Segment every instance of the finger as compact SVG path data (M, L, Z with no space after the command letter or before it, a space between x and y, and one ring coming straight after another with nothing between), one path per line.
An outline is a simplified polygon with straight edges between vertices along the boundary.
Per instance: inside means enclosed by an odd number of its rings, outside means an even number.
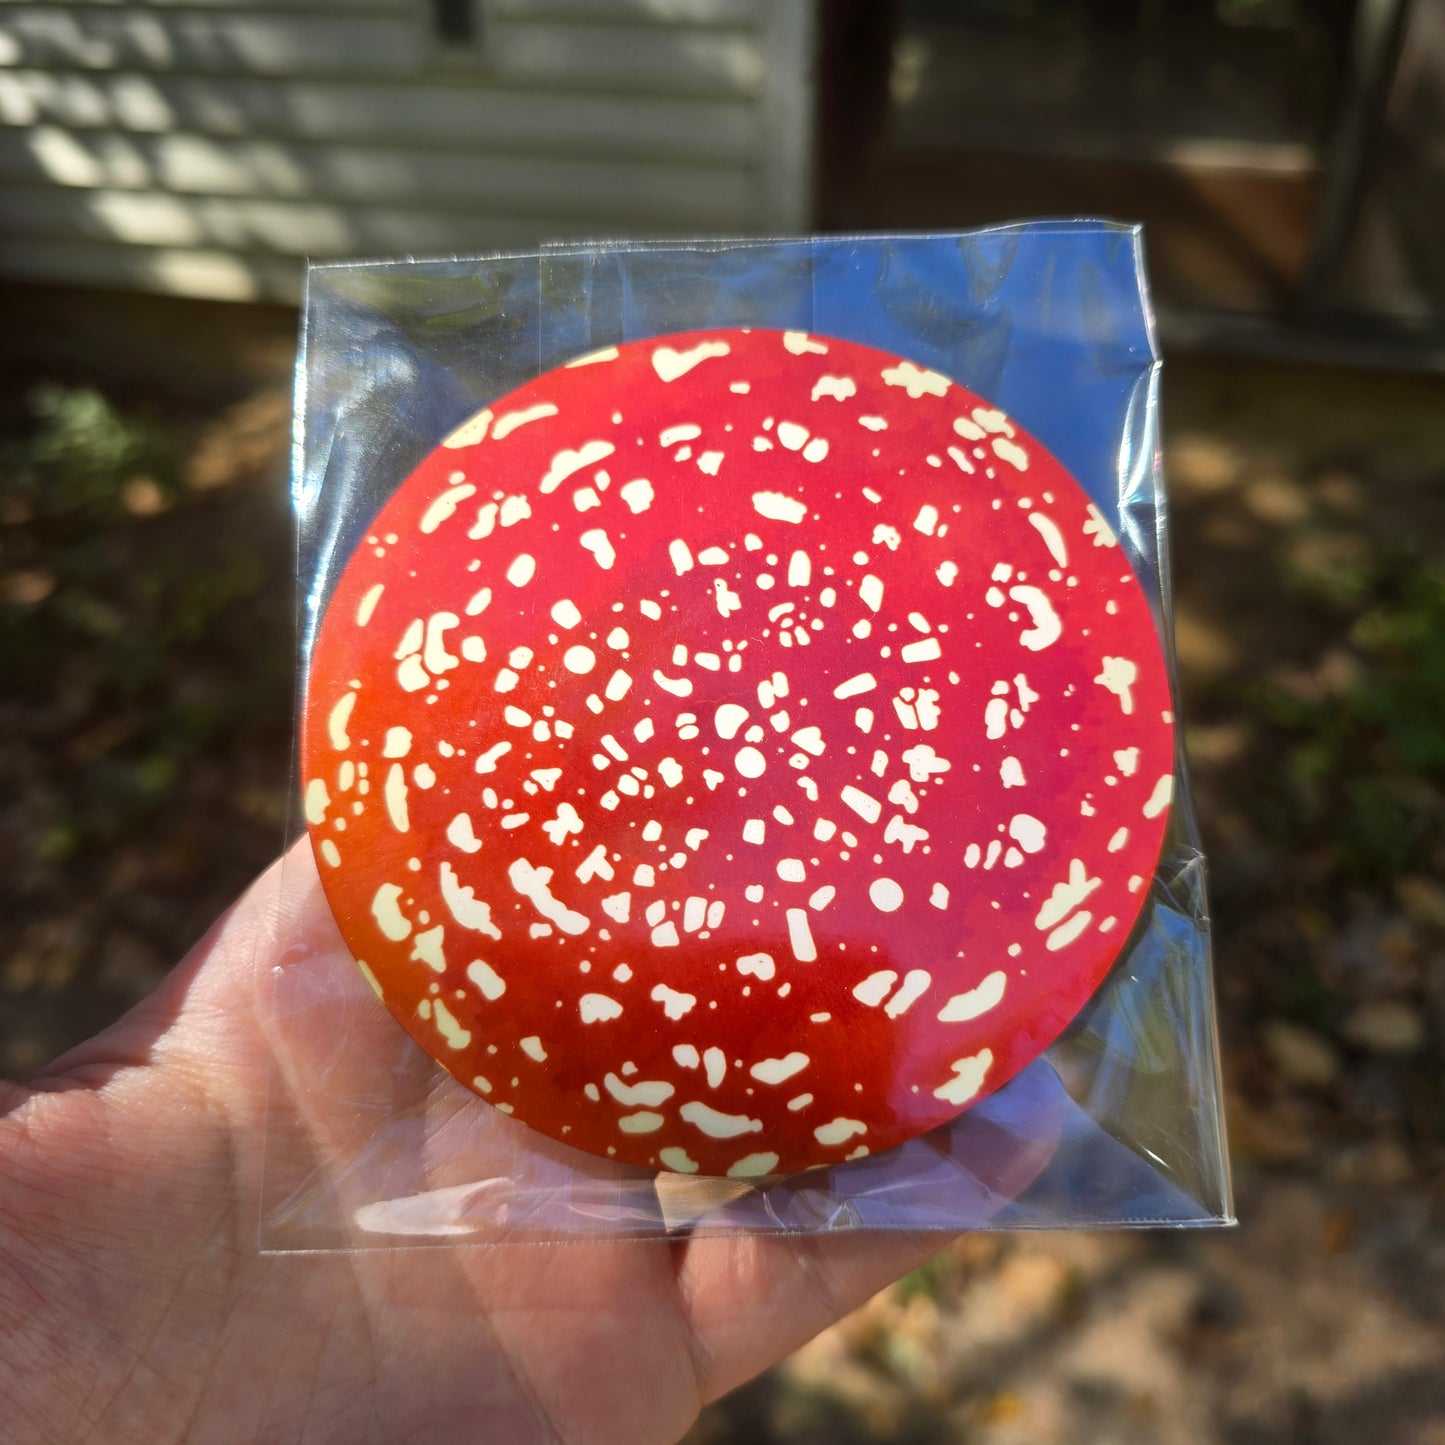
M774 1236L695 1240L686 1247L678 1273L678 1286L691 1327L694 1363L704 1403L716 1399L778 1361L943 1247L953 1236L945 1233L863 1233L798 1237Z

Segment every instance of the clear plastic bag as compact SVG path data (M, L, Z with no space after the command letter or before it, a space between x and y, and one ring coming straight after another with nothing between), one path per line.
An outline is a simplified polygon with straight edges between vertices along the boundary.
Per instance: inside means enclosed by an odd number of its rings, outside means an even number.
M260 1244L279 1251L558 1238L627 1238L706 1233L1227 1224L1231 1218L1201 856L1180 755L1166 838L1137 923L1103 984L1063 1035L1008 1082L945 1124L883 1151L779 1178L713 1178L625 1165L547 1137L486 1103L441 1070L373 997L319 897L315 872L294 848L284 869L274 969L273 1064ZM843 339L903 357L984 397L1041 442L1082 486L1120 543L1172 658L1164 497L1159 468L1158 361L1136 229L1098 222L1040 222L966 234L560 247L532 255L321 266L310 270L298 377L293 501L297 517L301 692L328 601L382 506L425 457L478 410L577 357L637 340L714 329L760 328Z

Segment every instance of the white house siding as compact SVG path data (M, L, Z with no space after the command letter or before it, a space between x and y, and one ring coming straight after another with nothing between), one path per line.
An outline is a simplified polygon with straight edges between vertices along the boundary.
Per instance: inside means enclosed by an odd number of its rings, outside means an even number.
M480 27L475 47L438 41L427 0L179 0L0 3L0 275L131 286L213 297L295 299L302 259L482 251L582 236L797 232L810 221L814 0L473 0Z

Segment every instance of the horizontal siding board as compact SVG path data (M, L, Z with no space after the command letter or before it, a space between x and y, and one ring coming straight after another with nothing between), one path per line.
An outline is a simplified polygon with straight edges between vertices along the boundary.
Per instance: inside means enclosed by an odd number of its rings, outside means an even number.
M226 140L190 135L139 135L111 132L75 132L45 127L23 131L0 129L0 180L34 185L48 182L68 188L157 190L189 195L315 199L375 204L430 205L475 212L565 213L628 223L668 220L700 229L746 225L757 189L757 178L749 168L500 157L412 149Z
M418 4L426 4L428 0L145 0L145 8L167 11L194 10L204 12L227 10L244 13L254 11L266 12L375 15L380 14L411 18L417 14ZM48 9L75 13L82 17L88 12L111 12L137 9L137 0L56 0ZM0 0L0 24L9 11L36 8L36 0Z
M294 303L300 298L303 265L298 259L179 248L160 249L129 247L117 244L66 240L33 241L0 236L0 273L13 279L150 290L175 295L239 301L274 301Z
M634 23L639 22L731 26L738 27L760 25L772 0L481 0L486 19L516 19L557 22L561 21Z
M0 124L163 133L178 131L220 136L283 136L305 141L365 141L467 150L480 147L608 156L729 162L754 159L761 148L758 114L747 102L533 92L441 83L368 84L336 79L191 78L126 72L110 74L0 69Z
M534 247L547 239L635 235L640 227L600 222L581 216L535 217L501 214L465 214L291 200L200 198L148 191L67 191L52 187L0 187L0 236L28 239L69 238L117 242L134 246L230 250L323 258L465 252L508 246ZM662 235L669 227L649 224L647 232Z
M662 26L633 27L500 21L488 27L486 45L487 64L498 73L514 80L589 86L644 86L712 93L754 95L762 88L767 72L765 51L757 36L741 32L693 31Z
M0 15L0 63L16 67L64 66L84 69L278 74L416 71L429 57L432 49L421 10L409 17L294 15L236 8L203 13L137 9L79 9L59 5L6 8Z

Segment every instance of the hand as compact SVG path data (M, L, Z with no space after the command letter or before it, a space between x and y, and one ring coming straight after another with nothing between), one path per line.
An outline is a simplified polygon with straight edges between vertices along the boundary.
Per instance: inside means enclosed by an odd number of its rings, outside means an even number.
M267 1096L291 1126L266 1167L326 1174L356 1123L298 1074L275 1078L273 977L282 941L300 939L340 960L335 1009L302 1021L318 1068L346 1039L349 1068L366 1066L365 1032L387 1049L402 1037L345 957L305 843L288 854L285 890L278 863L219 921L159 991L113 1027L60 1060L30 1089L0 1083L0 1413L7 1445L360 1442L671 1442L683 1433L702 1406L764 1369L940 1246L943 1234L876 1234L519 1244L474 1247L434 1240L425 1247L298 1255L262 1255L257 1234ZM546 1143L473 1099L405 1045L432 1100L428 1126L451 1132L435 1177L460 1158L459 1178L484 1180L486 1152ZM341 1245L367 1243L357 1225Z

